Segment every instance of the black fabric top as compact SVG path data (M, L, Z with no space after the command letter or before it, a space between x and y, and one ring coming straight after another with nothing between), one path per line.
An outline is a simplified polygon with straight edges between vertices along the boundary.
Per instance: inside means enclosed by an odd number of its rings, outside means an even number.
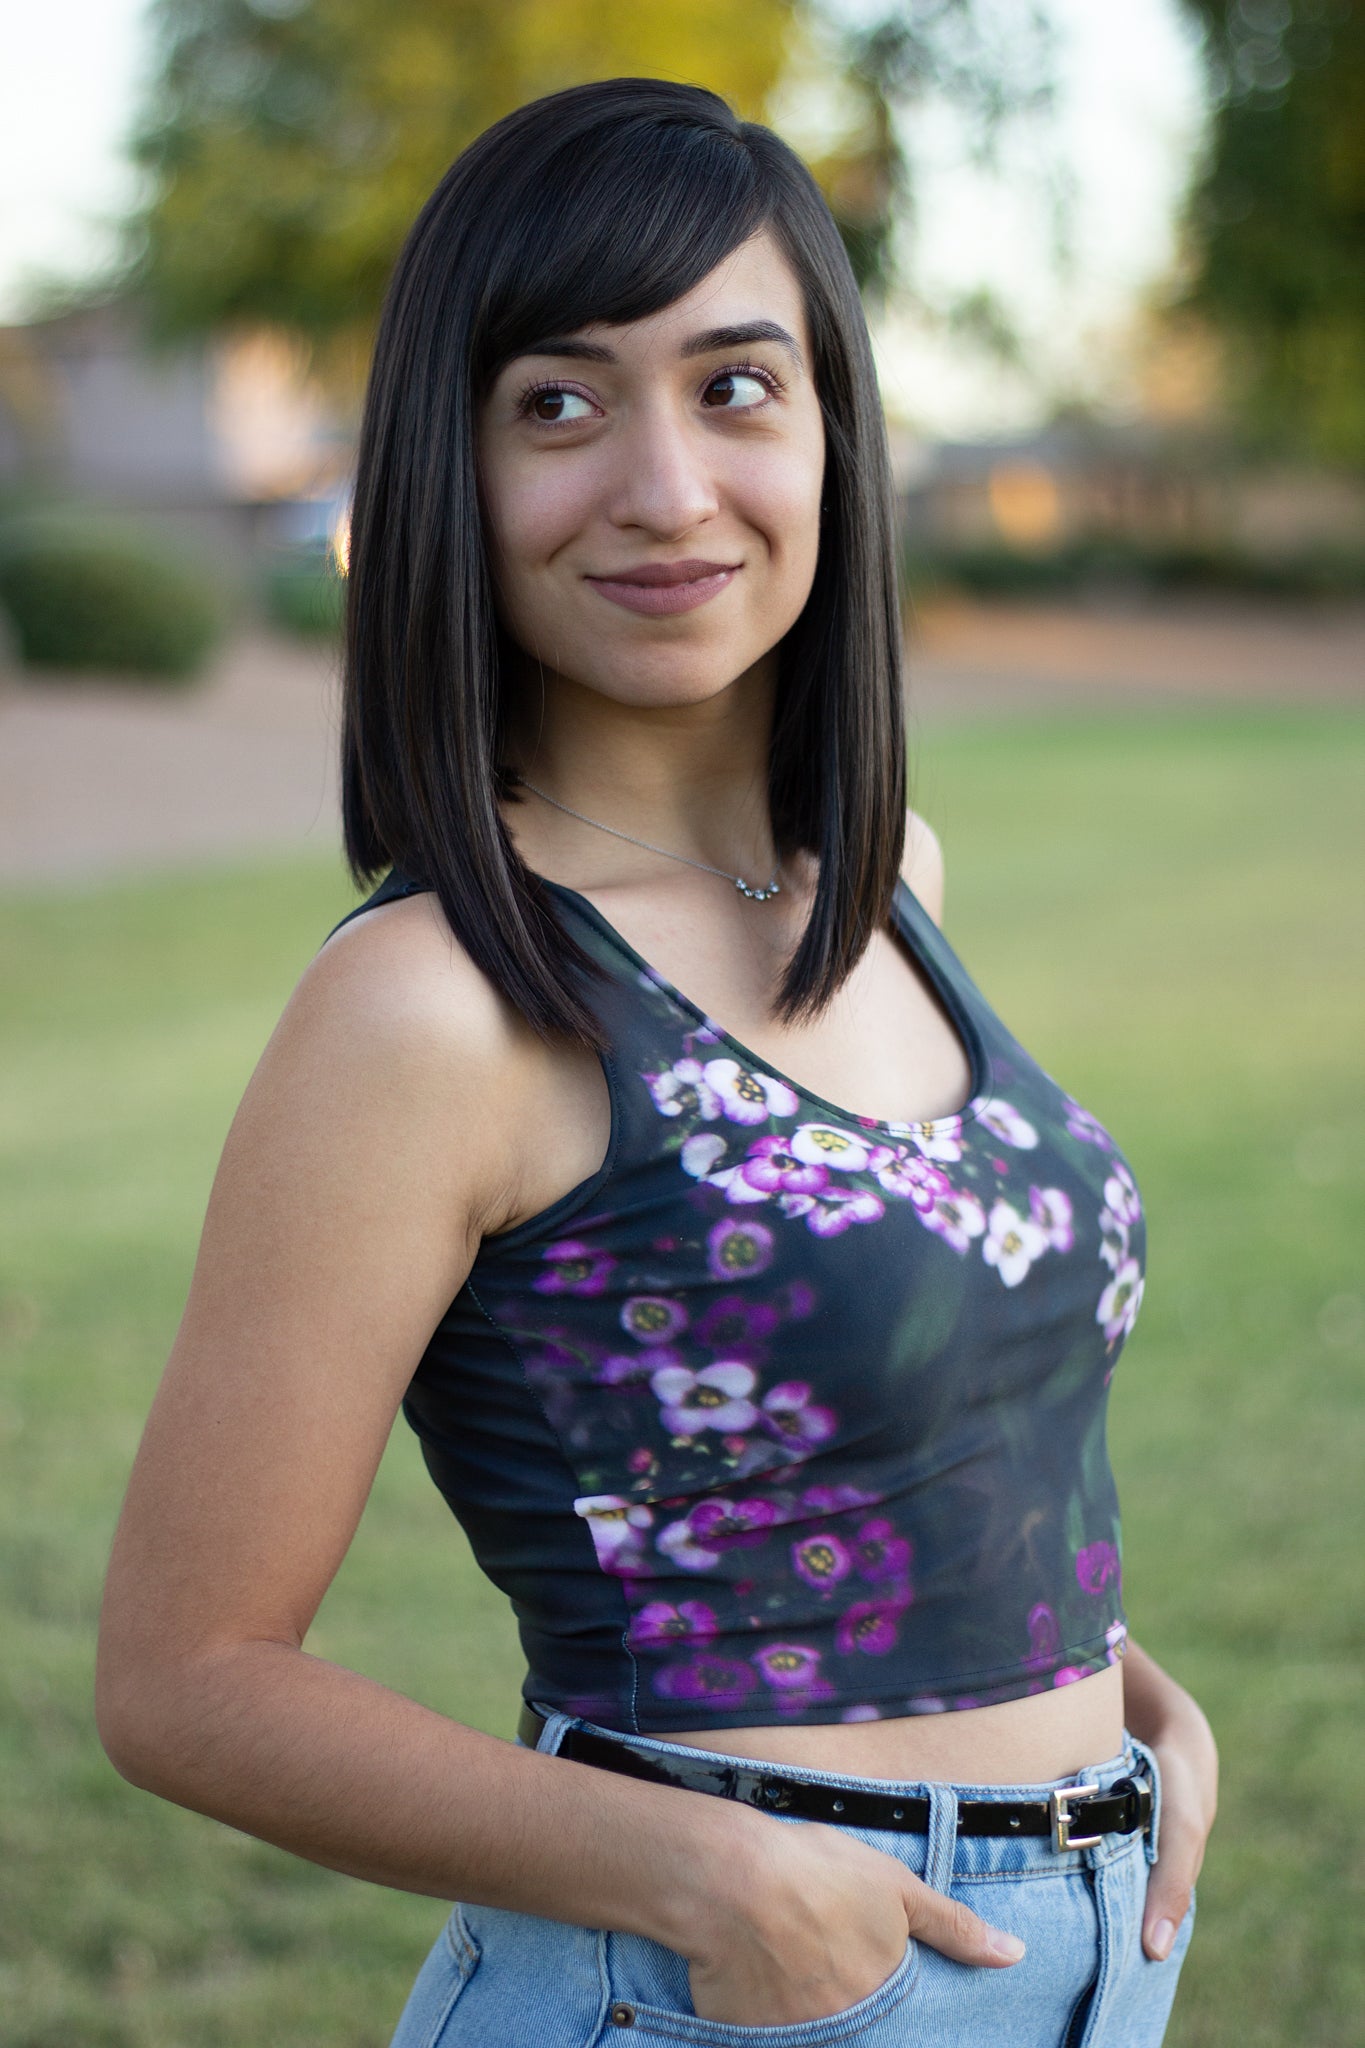
M1111 1137L1012 1037L907 885L897 885L894 926L959 1029L972 1066L972 1096L960 1113L930 1123L873 1119L827 1102L771 1069L645 963L585 897L547 882L565 924L610 974L591 994L609 1036L610 1142L600 1169L538 1217L483 1242L468 1279L435 1331L403 1404L431 1472L489 1578L511 1598L529 1667L522 1696L616 1729L642 1732L843 1721L962 1709L1039 1692L1094 1672L1124 1653L1118 1508L1104 1435L1108 1384L1143 1294L1145 1224L1133 1176ZM424 886L395 872L356 912Z

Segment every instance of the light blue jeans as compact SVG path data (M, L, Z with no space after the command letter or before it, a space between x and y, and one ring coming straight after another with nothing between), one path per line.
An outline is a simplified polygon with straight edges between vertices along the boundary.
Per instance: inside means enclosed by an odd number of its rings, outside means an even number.
M1192 1902L1167 1961L1154 1963L1141 1950L1141 1925L1148 1868L1157 1856L1161 1783L1154 1753L1129 1735L1121 1754L1066 1780L1012 1787L903 1783L809 1770L796 1773L806 1781L926 1796L931 1808L928 1834L845 1829L1026 1943L1026 1958L1004 1969L967 1967L912 1939L891 1976L851 2008L816 2020L774 2025L731 2024L695 2016L684 1957L643 1935L591 1929L503 1908L457 1903L419 1973L390 2048L739 2048L1092 2048L1155 2048L1162 2041L1195 1916ZM957 1798L1037 1799L1080 1778L1104 1787L1137 1769L1151 1776L1157 1800L1150 1835L1108 1836L1096 1847L1058 1853L1045 1838L956 1837ZM537 1747L552 1754L570 1725L615 1732L543 1707L548 1719ZM716 1757L717 1753L658 1741L660 1755ZM793 1816L773 1815L787 1826L810 1824Z

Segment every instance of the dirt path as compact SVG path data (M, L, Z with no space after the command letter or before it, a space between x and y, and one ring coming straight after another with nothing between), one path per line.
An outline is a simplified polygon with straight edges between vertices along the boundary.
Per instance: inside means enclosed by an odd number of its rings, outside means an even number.
M335 849L339 840L336 776L338 704L333 655L290 638L253 631L233 640L202 682L183 693L89 680L10 678L0 685L0 885L83 880L287 848ZM921 734L944 722L1036 708L1197 700L1365 702L1365 608L1190 604L1130 610L1007 606L937 606L922 610L910 637L910 707Z

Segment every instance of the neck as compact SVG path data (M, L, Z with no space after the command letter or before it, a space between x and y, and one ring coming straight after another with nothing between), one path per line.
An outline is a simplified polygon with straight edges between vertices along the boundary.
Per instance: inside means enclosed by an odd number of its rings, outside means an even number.
M763 663L724 690L694 703L625 704L562 677L537 679L516 692L507 753L508 765L547 794L600 824L752 881L767 882L777 863L768 803L767 762L773 695L772 680ZM606 885L657 870L657 857L599 831L530 796L508 807L508 824L527 864L539 872L585 874Z

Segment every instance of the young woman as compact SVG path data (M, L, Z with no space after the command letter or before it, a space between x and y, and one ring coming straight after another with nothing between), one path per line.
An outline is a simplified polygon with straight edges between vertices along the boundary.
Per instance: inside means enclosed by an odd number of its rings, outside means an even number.
M420 1974L394 2039L405 2048L586 2048L595 2043L1152 2044L1163 2035L1215 1801L1216 1751L1201 1711L1125 1634L1104 1400L1142 1291L1142 1201L1112 1138L1010 1036L939 931L943 866L931 829L906 811L899 631L885 438L859 298L832 218L794 154L701 89L622 79L544 98L491 127L454 165L415 225L391 283L366 404L352 532L344 751L346 845L358 879L388 878L323 944L294 991L229 1131L184 1316L136 1465L110 1566L97 1703L108 1754L132 1781L337 1870L458 1903ZM400 1402L485 1571L513 1599L530 1668L515 1742L484 1735L305 1651L307 1628L350 1540Z

